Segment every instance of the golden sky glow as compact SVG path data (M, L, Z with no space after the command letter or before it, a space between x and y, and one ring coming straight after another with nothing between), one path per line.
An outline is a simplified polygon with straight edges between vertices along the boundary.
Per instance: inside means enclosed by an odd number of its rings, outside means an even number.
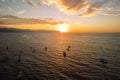
M61 32L120 32L120 0L1 0L0 3L0 27L18 28L22 29L41 30L57 30Z

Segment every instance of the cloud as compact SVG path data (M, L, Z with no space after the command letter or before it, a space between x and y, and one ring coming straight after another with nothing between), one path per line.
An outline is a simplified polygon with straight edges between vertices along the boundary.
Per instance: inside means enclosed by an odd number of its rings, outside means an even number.
M58 0L54 1L56 0L52 1L50 0L51 2L52 3L56 5L60 10L64 12L71 13L77 12L81 9L87 6L90 2L89 0Z
M28 0L27 1L28 5L33 7L36 6L37 6L37 4L31 0L28 1Z
M23 14L27 11L23 10L18 12L16 13L18 14Z
M26 0L27 4L32 7L38 6L42 6L40 5L44 4L44 0L32 1L34 0ZM26 1L24 0L23 0L24 2Z
M103 15L107 15L116 16L120 16L120 8L116 7L108 7L103 11Z
M30 18L20 18L15 16L9 15L0 15L0 25L8 25L15 24L19 25L24 24L42 24L55 25L65 23L61 21L56 21L53 19L48 18L44 19L40 19Z
M5 3L7 1L5 0L1 0Z
M116 16L120 16L120 0L110 0L106 5L106 9L105 9L102 11L103 15L109 15Z
M103 14L109 11L109 10L104 9L106 8L110 8L108 7L114 8L114 11L112 12L116 12L115 9L120 9L120 0L34 0L36 1L31 0L27 0L27 4L30 6L35 7L35 6L48 5L54 5L59 8L59 10L65 13L72 14L76 14L74 13L79 14L81 15L79 16L94 15L99 13ZM84 11L81 10L85 9L84 10Z
M51 3L57 5L55 6L59 7L60 10L66 13L66 12L72 14L70 13L75 13L76 11L76 13L81 15L79 16L85 16L94 15L100 13L104 15L106 13L110 13L108 9L107 11L105 8L109 8L110 9L111 7L112 11L110 12L115 14L113 15L118 15L120 12L119 13L120 9L120 0L48 0L49 4L51 1ZM81 10L85 9L84 10L84 11ZM112 14L107 14L110 15Z
M89 16L87 15L93 15L100 12L102 9L103 4L107 3L105 2L107 1L104 1L100 2L96 2L89 4L86 10L86 11L79 15L82 16L87 16L85 15Z
M114 12L106 12L108 13L104 13L104 15L109 15L116 16L120 16L120 13Z
M27 0L27 4L30 6L35 7L35 6L48 5L56 5L61 11L66 12L76 12L89 4L90 0L39 0L35 1L31 0Z

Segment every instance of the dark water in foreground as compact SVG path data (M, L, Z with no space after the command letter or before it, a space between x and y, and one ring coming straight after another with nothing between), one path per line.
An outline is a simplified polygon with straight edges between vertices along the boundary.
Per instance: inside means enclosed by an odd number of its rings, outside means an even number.
M47 33L42 32L44 33L0 33L0 80L16 80L18 72L22 70L23 74L24 80L120 80L120 34L70 34L50 33L45 32ZM104 64L99 61L100 58L105 58L108 62L108 64ZM35 53L32 53L29 47L31 46L34 47L36 51ZM19 53L20 54L21 54L21 63L17 62ZM70 51L65 51L68 45L72 46L71 47ZM63 55L63 51L67 52L67 55L64 59ZM47 45L48 49L46 52L44 49L45 45L46 47ZM6 50L6 46L10 47L9 48L8 51ZM19 52L20 50L24 51L20 53ZM2 60L3 58L7 59L3 61Z

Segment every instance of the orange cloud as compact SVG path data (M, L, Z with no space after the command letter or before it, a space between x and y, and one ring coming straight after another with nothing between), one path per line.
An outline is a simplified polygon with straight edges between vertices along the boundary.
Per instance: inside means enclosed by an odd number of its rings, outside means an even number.
M72 13L77 12L81 9L85 7L89 4L90 1L88 0L57 0L52 2L57 5L61 11L68 12ZM50 1L51 1L52 0L50 0Z
M3 15L5 16L1 15L0 16L0 24L4 25L8 25L11 24L9 25L14 24L20 25L23 24L42 24L55 25L65 23L61 21L56 21L53 19L48 18L46 19L42 19L28 18L20 18L15 16L9 15Z

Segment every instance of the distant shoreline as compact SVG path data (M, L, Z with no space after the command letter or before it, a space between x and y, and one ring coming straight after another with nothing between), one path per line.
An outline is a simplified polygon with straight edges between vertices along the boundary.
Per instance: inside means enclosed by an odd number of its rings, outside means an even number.
M46 30L35 30L23 29L11 28L0 28L0 33L3 32L7 33L10 32L57 32L59 31Z
M37 30L23 29L13 28L1 27L0 29L0 33L4 33L13 32L54 32L61 33L59 31L53 30ZM120 32L65 32L67 33L63 33L66 34L68 33L73 34L120 34Z

